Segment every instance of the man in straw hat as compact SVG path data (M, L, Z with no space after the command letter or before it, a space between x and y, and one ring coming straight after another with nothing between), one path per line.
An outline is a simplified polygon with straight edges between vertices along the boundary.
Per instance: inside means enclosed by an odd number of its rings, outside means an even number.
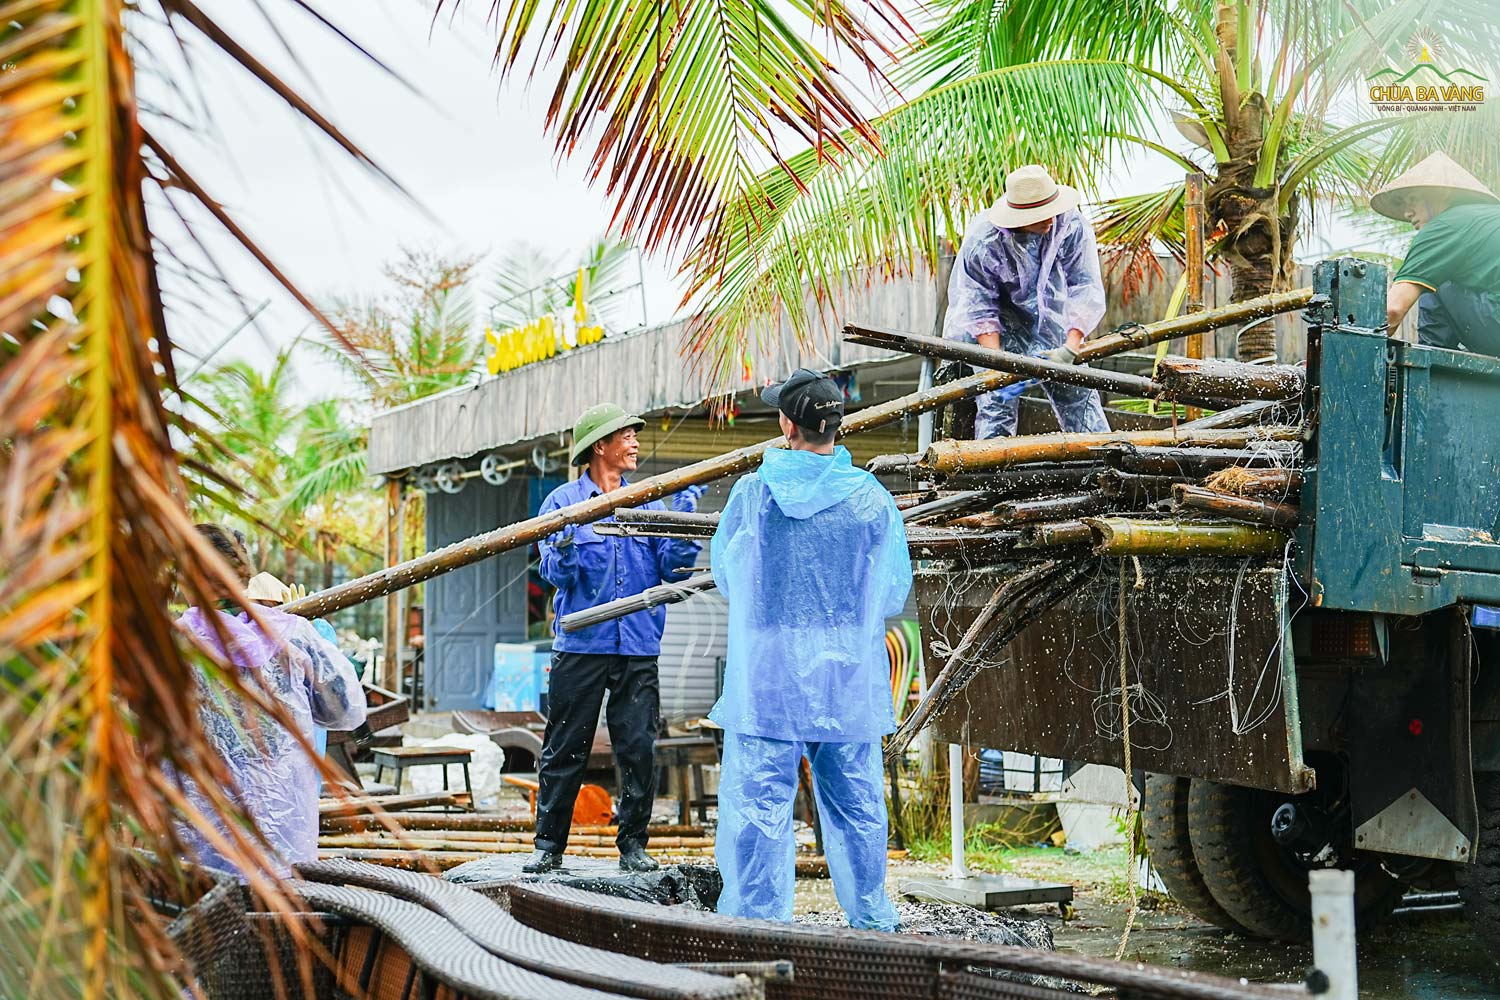
M1077 350L1105 314L1105 297L1096 243L1090 223L1078 209L1080 194L1075 189L1056 183L1044 167L1027 164L1007 174L1004 197L971 221L952 269L944 337L1072 364ZM1061 427L1065 431L1108 431L1098 391L1058 383L1042 382ZM1014 435L1017 426L1018 392L1001 390L979 397L976 438Z
M1460 348L1491 355L1500 355L1500 200L1471 174L1442 152L1435 152L1371 196L1370 208L1390 218L1412 222L1418 231L1387 295L1387 327L1394 332L1413 305L1418 305L1418 342L1445 348Z
M660 866L644 852L656 783L654 748L659 716L658 660L666 610L658 607L555 636L548 690L548 716L539 763L535 852L523 867L528 872L546 871L560 866L606 689L609 693L607 723L620 778L617 842L622 870L647 872ZM685 579L701 548L698 543L672 539L600 535L589 525L568 526L541 543L541 575L556 588L554 603L557 618L642 592L648 588ZM637 431L645 422L613 403L601 403L585 411L574 426L571 459L573 466L587 465L576 480L554 489L539 507L542 515L624 487L638 463ZM705 488L694 485L673 497L672 510L692 512ZM652 501L640 509L666 510L662 501Z

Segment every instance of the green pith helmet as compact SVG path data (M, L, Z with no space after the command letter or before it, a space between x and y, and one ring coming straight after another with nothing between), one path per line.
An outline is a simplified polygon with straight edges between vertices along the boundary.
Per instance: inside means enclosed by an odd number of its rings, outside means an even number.
M571 464L578 465L587 463L592 445L618 431L628 427L641 428L645 426L645 421L639 417L631 415L615 403L600 403L586 410L578 419L574 427Z

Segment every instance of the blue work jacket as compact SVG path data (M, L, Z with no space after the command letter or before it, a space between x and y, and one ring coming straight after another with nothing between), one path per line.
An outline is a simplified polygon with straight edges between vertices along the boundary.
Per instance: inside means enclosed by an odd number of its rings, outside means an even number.
M642 592L664 582L676 582L686 579L702 546L697 543L672 539L599 535L590 524L575 527L573 543L560 549L544 541L540 544L542 577L557 588L553 603L557 618ZM554 624L555 651L636 656L659 656L666 609L660 606L573 632L561 632ZM540 515L601 495L601 491L585 471L578 479L554 489L541 504ZM637 509L667 510L663 501L652 501Z

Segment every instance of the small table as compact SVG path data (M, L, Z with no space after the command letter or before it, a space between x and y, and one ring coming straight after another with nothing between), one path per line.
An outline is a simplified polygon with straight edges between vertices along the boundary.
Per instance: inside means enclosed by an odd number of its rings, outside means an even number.
M469 808L473 810L474 804L469 768L473 751L459 747L396 746L374 749L373 758L376 769L374 781L380 782L385 768L390 767L396 771L395 785L399 793L402 783L402 776L405 769L418 766L437 765L442 767L444 792L449 790L448 766L456 764L462 766L465 789L469 796Z
M717 806L717 797L704 794L702 768L704 764L717 764L719 759L716 741L712 737L702 736L659 738L655 743L656 761L659 766L676 768L679 805L679 823L684 826L690 825L692 806L698 807L700 822L707 823L707 806ZM690 797L688 788L690 770L694 791Z

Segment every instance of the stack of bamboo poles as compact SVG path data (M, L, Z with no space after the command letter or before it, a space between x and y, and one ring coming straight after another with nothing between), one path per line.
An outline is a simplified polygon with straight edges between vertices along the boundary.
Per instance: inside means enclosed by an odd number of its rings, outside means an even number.
M324 815L320 826L319 857L348 859L417 870L441 870L502 854L529 854L533 849L534 821L471 813L407 812L388 812L383 815L347 814ZM651 854L666 862L713 863L713 837L701 826L660 825L649 828ZM565 853L577 857L609 859L618 857L615 826L574 826ZM797 861L798 877L827 877L827 863L821 856L799 855ZM891 857L904 857L906 852L891 852Z
M1005 541L981 558L968 557L938 565L954 575L1001 570L1001 582L951 653L921 704L904 719L887 751L896 754L961 692L982 666L987 651L997 651L1075 589L1083 577L1097 570L1098 557L1235 558L1282 555L1298 522L1305 377L1302 368L1168 357L1149 376L1100 371L966 344L850 327L845 339L1134 397L1189 404L1212 411L1208 416L1156 430L1045 434L983 440L942 440L916 455L881 456L871 463L872 472L903 475L930 487L927 502L948 497L977 497L973 502L908 522L935 530L989 531Z

